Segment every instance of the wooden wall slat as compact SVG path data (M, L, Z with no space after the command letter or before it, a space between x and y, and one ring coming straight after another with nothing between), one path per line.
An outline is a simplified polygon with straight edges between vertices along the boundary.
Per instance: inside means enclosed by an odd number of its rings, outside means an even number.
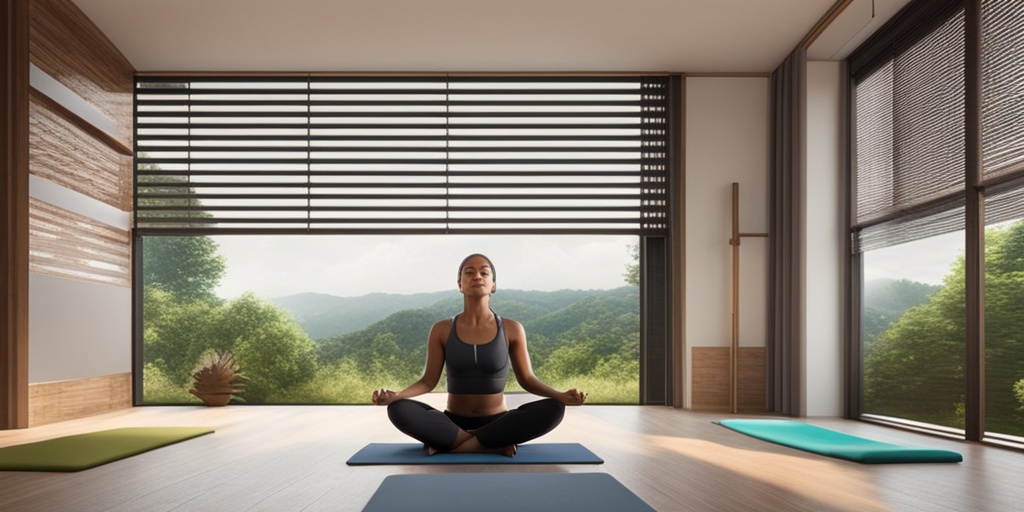
M692 381L691 402L691 408L696 411L705 411L728 412L730 408L729 377L729 347L692 347L691 352L692 357L691 368Z
M118 125L119 138L130 146L133 140L133 118L132 95L134 69L128 60L71 0L32 0L31 6L30 58L33 64L84 99Z
M766 374L765 347L740 347L738 354L738 374L737 407L739 413L766 413Z
M131 286L129 233L33 198L30 202L30 272L126 287Z
M112 411L131 407L131 372L89 378L29 384L29 426L33 427Z
M692 347L691 352L692 362L691 370L692 378L691 408L696 411L726 412L730 410L729 347ZM761 347L741 347L738 356L738 375L737 404L738 412L747 413L765 413L765 349Z
M108 145L84 132L53 109L33 92L30 104L30 172L34 175L98 200L123 211L131 211L132 159L115 151Z

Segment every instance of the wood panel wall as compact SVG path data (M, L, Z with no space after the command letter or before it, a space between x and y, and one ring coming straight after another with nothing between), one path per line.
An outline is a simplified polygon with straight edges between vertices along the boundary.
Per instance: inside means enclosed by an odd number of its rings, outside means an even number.
M0 430L28 427L28 203L28 105L29 87L28 64L29 0L11 0L4 2L0 8L0 84L0 99L3 103L0 116L0 293L3 307L0 311Z
M29 384L29 424L33 427L112 411L132 407L131 384L131 373L122 373L81 379Z
M42 179L91 198L125 212L132 210L131 186L133 125L132 94L135 72L131 64L71 0L31 0L30 4L27 54L30 64L64 88L59 95L48 95L45 88L35 88L23 99L28 113L28 137L29 173L35 178ZM124 287L131 286L130 258L131 246L128 232L32 197L28 205L28 266L31 272ZM32 426L131 406L131 373L55 382L29 384L27 421ZM104 126L95 126L88 118L102 119ZM84 110L99 117L77 115ZM126 354L133 349L125 345Z
M108 39L71 0L31 0L30 58L33 64L87 101L118 126L119 137L130 149L133 138L133 121L132 92L134 80L134 67Z
M730 387L729 364L730 347L692 347L691 352L691 369L692 379L691 408L696 411L725 412L730 411ZM742 413L766 413L765 380L766 376L765 359L765 349L761 347L740 347L738 361L737 410Z
M132 161L130 155L125 154L81 127L82 121L69 114L57 104L37 91L33 91L29 102L30 124L30 148L31 174L75 191L124 211L132 211Z
M30 201L30 271L34 273L124 287L130 287L130 238L128 232L33 198Z

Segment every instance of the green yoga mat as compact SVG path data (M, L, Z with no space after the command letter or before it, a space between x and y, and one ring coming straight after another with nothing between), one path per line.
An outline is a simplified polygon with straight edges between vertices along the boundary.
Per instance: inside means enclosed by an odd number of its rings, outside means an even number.
M135 427L108 430L68 436L31 443L0 448L0 471L39 471L70 472L83 470L135 455L164 446L214 432L212 428L198 427Z
M847 434L814 425L795 421L771 419L725 419L714 422L731 429L759 439L794 448L831 457L867 464L897 463L946 462L960 462L964 459L960 453L946 450L908 446L876 441Z

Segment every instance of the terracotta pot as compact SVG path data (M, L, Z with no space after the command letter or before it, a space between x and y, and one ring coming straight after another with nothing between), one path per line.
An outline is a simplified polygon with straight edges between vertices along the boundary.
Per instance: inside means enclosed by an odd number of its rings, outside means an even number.
M226 406L230 401L232 397L232 393L200 393L192 391L192 393L199 398L205 405L213 407Z

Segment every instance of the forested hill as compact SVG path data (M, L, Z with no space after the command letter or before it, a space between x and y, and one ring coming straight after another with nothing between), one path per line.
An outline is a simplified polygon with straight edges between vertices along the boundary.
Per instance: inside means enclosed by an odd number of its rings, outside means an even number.
M545 353L564 343L563 336L572 333L594 338L616 335L615 346L621 345L621 337L639 329L638 318L639 307L638 290L634 286L608 290L566 290L551 292L501 290L492 297L491 306L500 315L518 320L526 327L531 344L537 352ZM454 296L417 309L407 309L393 313L362 330L319 339L321 362L331 362L346 357L374 357L374 353L391 346L399 353L410 356L410 363L422 364L422 353L430 326L437 320L459 313L462 303L461 296Z
M421 310L424 317L432 318L431 322L420 326L419 337L423 337L433 320L455 314L461 309L462 298L457 290L414 294L390 294L378 293L355 297L342 297L326 294L306 293L271 299L272 303L292 315L312 339L320 340L366 329L399 311ZM564 290L549 292L501 289L491 298L491 306L501 315L524 322L528 322L567 307L584 299L602 297L620 297L624 294L636 294L636 287L625 287L612 290Z
M937 292L942 287L907 280L877 279L865 283L864 296L864 338L870 342L887 329L892 323L903 315L908 309L926 302L930 296Z
M378 293L355 297L341 297L333 295L316 293L305 293L270 299L270 302L292 315L312 339L320 339L363 329L395 312L408 309L419 309L457 295L456 291L447 291L406 295Z

